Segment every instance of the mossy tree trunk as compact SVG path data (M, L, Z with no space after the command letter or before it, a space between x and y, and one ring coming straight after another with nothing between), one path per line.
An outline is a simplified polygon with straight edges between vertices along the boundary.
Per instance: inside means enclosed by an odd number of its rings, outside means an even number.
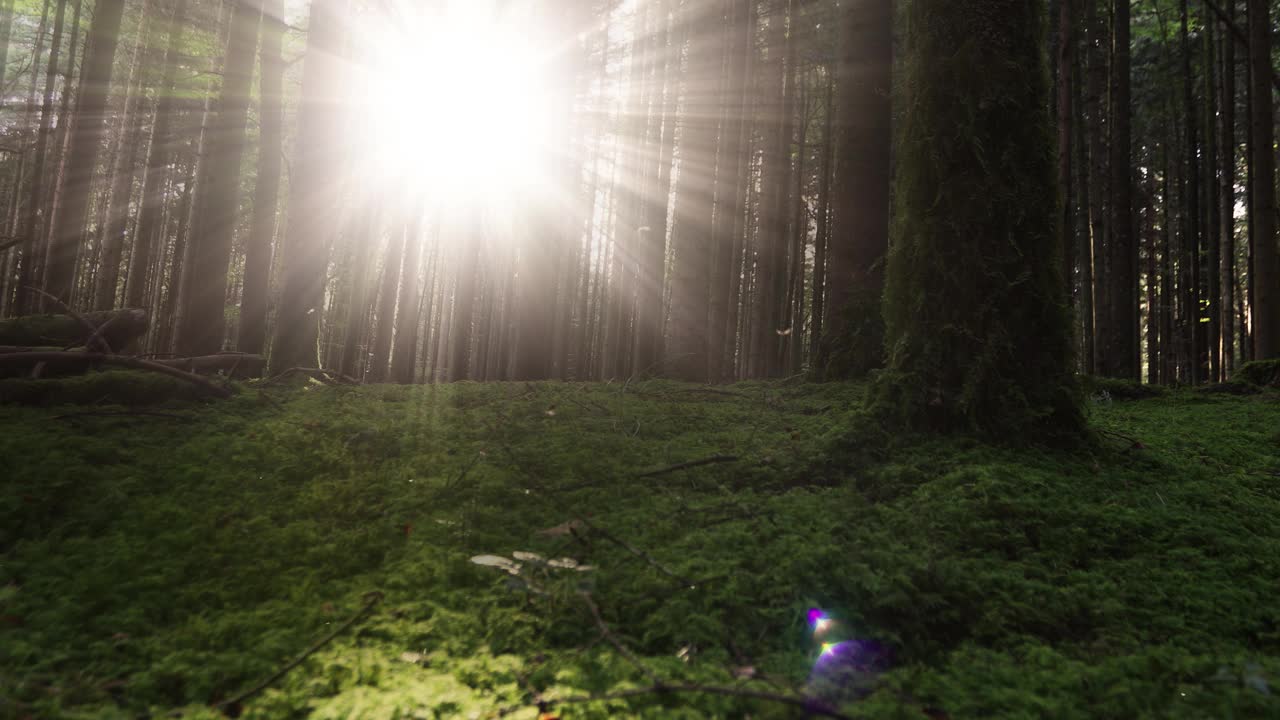
M913 427L942 430L972 430L1014 441L1077 435L1084 422L1072 370L1072 343L1059 244L1055 146L1050 124L1044 41L1044 3L1037 0L915 0L909 11L905 90L908 94L898 152L893 235L886 276L885 315L890 367L877 385L878 407Z

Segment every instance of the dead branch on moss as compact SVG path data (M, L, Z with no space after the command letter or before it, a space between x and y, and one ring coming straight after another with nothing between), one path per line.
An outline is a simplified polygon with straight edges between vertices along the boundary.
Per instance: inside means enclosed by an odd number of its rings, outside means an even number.
M362 384L359 380L338 372L322 368L315 368L295 367L286 370L266 380L267 385L277 383L288 377L299 374L308 376L326 385L358 385Z
M589 593L583 592L581 596L592 617L599 632L599 637L608 643L631 664L648 677L653 684L648 687L631 689L608 693L558 698L546 698L536 692L531 692L532 703L511 706L498 711L499 717L503 717L531 705L536 706L540 712L547 712L551 707L630 698L648 695L677 694L706 694L750 699L796 707L807 714L842 720L853 720L851 716L841 712L827 703L819 699L741 687L710 685L694 683L671 683L665 680L637 656L615 635L604 621L599 609Z
M109 417L159 418L189 422L195 420L191 416L152 411L104 411L87 411L53 416L53 420L76 420L84 418Z
M246 690L229 699L219 703L214 707L232 717L239 717L243 703L268 688L344 632L364 619L383 599L383 593L375 591L365 594L363 606L354 614L340 625L315 642L298 656L263 680Z
M226 398L231 396L231 391L200 376L158 362L121 355L87 352L39 351L19 353L0 354L0 366L51 363L83 364L89 366L96 364L112 365L134 369L155 372L188 382L218 397Z
M655 477L683 470L707 465L724 463L737 462L740 458L736 456L722 455L717 455L706 458L679 463L662 468L637 474L634 477L638 479Z

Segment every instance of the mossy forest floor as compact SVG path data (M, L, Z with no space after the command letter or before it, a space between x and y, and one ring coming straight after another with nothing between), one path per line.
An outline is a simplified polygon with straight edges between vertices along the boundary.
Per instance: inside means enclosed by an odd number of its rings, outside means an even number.
M932 718L1280 718L1280 392L1237 396L1186 391L1132 401L1101 392L1088 402L1096 443L1073 451L999 448L971 440L891 436L859 414L864 386L747 383L716 389L662 382L257 388L247 385L230 401L124 410L118 407L0 408L0 718L120 717L407 718L537 718L536 693L548 718L778 718L803 716L803 709L765 699L691 691L626 694L661 682L814 697L811 707L855 717ZM369 602L373 609L262 692L235 707L213 707L257 684L358 613ZM832 618L825 637L816 640L807 616L815 607ZM610 700L555 705L556 699L622 692ZM561 568L538 559L571 558L594 569Z

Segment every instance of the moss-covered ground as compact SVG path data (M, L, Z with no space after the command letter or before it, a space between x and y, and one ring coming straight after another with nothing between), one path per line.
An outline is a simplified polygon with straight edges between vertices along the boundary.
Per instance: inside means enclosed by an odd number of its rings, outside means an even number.
M1075 450L1001 448L972 440L892 436L860 414L861 385L747 384L715 389L657 382L604 385L540 384L245 388L232 400L149 409L0 406L0 717L217 717L214 706L252 687L371 604L371 610L263 692L222 712L260 718L443 718L538 717L535 692L551 718L782 718L804 712L774 701L695 692L640 693L603 701L553 705L555 699L650 687L655 681L732 687L785 696L807 694L851 717L938 718L1280 718L1280 392L1233 395L1180 391L1130 402L1099 391L1088 403L1097 442ZM807 621L810 608L822 608L833 622L818 639ZM595 569L557 568L525 553L576 560ZM503 556L520 568L472 562L479 555Z

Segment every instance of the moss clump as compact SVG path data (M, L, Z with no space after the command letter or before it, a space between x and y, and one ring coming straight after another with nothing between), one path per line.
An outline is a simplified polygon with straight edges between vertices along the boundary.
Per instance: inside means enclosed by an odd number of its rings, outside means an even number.
M879 407L887 417L916 428L971 430L1012 441L1080 437L1083 425L1079 390L1073 378L1071 332L1060 262L1055 166L1048 111L1048 80L1043 53L1044 21L1043 2L1023 0L917 0L908 8L903 120L897 156L893 236L887 270L885 309L888 367L878 383Z
M1237 377L1254 385L1262 387L1275 387L1280 388L1280 359L1253 361L1242 365L1236 372Z

